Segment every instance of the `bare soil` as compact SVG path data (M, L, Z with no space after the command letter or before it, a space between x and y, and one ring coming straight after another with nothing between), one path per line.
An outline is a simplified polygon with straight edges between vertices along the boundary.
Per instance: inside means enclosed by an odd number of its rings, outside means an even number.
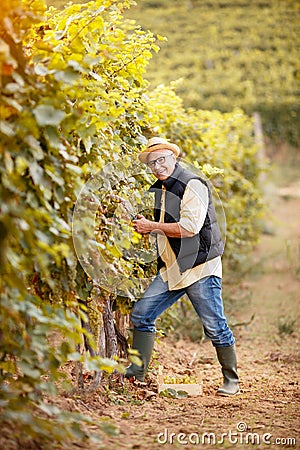
M239 287L239 294L230 308L230 321L234 323L247 323L253 314L255 318L246 325L234 327L238 359L241 393L233 397L221 397L216 395L216 391L222 380L220 368L213 348L209 342L192 342L188 340L172 341L170 337L162 339L155 345L155 353L145 385L136 386L129 382L111 381L109 389L106 393L91 394L80 400L68 399L70 409L74 408L88 414L92 417L110 421L117 426L116 436L103 435L102 444L77 444L68 448L124 450L135 449L146 450L192 448L232 448L242 450L249 448L269 449L274 448L300 448L299 421L299 377L300 357L299 353L300 335L299 331L300 267L300 180L280 188L273 185L266 186L266 194L270 202L270 213L265 225L266 231L255 251L254 262L247 272ZM178 398L160 397L157 392L157 376L159 363L167 370L178 374L191 373L201 374L203 381L203 395L198 397Z

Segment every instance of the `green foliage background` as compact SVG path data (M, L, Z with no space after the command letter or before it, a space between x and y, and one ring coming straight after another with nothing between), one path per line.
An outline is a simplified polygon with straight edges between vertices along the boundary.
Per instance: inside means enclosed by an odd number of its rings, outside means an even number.
M125 15L136 20L143 28L167 37L167 42L163 44L160 52L151 62L146 74L153 86L183 78L177 92L184 100L185 106L227 112L238 106L250 115L255 111L261 112L265 134L273 140L287 140L297 146L299 142L300 118L300 35L299 31L300 15L300 4L298 0L251 0L141 0Z
M41 0L8 0L0 5L0 33L1 110L0 135L0 250L1 299L0 308L0 403L2 424L17 427L19 443L28 436L36 440L43 439L43 449L65 439L87 438L88 434L79 424L87 418L59 411L51 402L60 387L66 388L61 369L67 361L81 362L87 371L124 370L118 361L106 358L97 348L96 341L103 323L104 304L113 297L122 312L128 312L128 300L95 285L78 263L72 239L73 211L79 194L91 176L98 175L100 201L96 204L97 222L91 226L89 214L83 215L81 232L85 231L87 240L93 235L94 250L108 262L108 269L118 276L143 278L153 271L153 267L138 268L125 256L127 251L140 240L130 225L128 218L117 215L121 203L141 204L141 192L152 182L145 170L140 168L138 176L131 176L138 154L148 137L158 134L170 138L179 144L186 159L201 169L214 185L222 200L227 216L227 266L234 269L254 244L259 234L258 220L262 207L259 180L261 169L254 140L252 121L239 108L225 114L186 108L172 85L150 90L144 75L148 63L161 41L150 32L146 32L123 18L123 11L131 5L132 1L99 0L84 4L69 5L61 11L51 8L47 10ZM90 354L80 350L83 335L90 340ZM105 169L112 160L114 164L113 182L109 182ZM51 337L54 331L59 333L59 343L55 346ZM115 238L110 231L117 222L120 232ZM82 325L88 322L91 326L92 337ZM135 294L135 286L129 286L131 297ZM87 205L95 207L89 196Z

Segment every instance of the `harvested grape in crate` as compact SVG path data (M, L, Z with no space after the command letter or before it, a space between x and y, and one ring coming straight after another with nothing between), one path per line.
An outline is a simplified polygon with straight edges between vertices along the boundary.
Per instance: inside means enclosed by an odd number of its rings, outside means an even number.
M198 396L202 395L202 383L203 385L202 379L199 374L190 375L186 374L182 375L174 374L163 374L163 367L159 365L158 386L158 392L168 391L170 389L174 391L181 392L186 392L190 396Z

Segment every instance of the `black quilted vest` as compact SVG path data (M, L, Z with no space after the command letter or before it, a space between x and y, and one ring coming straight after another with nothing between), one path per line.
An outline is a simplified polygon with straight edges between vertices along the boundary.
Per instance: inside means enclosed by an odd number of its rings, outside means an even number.
M162 191L162 186L166 188L165 197L165 210L164 223L171 223L180 221L180 205L187 185L190 180L195 179L200 180L208 189L209 200L207 214L203 226L198 234L191 237L179 238L167 238L175 254L181 273L185 272L186 270L194 267L223 254L224 248L220 231L217 222L216 212L213 204L211 191L206 181L200 177L186 170L176 163L175 170L169 178L163 181L158 180L151 186L149 190L155 193L154 220L158 222L160 217L160 210ZM158 255L158 270L165 265Z

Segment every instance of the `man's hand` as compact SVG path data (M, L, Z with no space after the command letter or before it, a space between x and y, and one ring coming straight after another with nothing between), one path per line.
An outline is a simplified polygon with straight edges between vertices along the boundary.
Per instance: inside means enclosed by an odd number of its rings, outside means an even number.
M133 225L136 231L141 234L148 234L152 232L157 234L159 233L164 234L169 237L181 238L188 237L192 237L194 234L186 230L177 223L164 223L147 220L144 216L138 214L136 219L133 221Z
M154 229L153 225L156 223L149 220L148 220L143 216L139 214L138 214L136 219L134 220L133 221L133 225L136 231L141 234L146 234L150 233Z

